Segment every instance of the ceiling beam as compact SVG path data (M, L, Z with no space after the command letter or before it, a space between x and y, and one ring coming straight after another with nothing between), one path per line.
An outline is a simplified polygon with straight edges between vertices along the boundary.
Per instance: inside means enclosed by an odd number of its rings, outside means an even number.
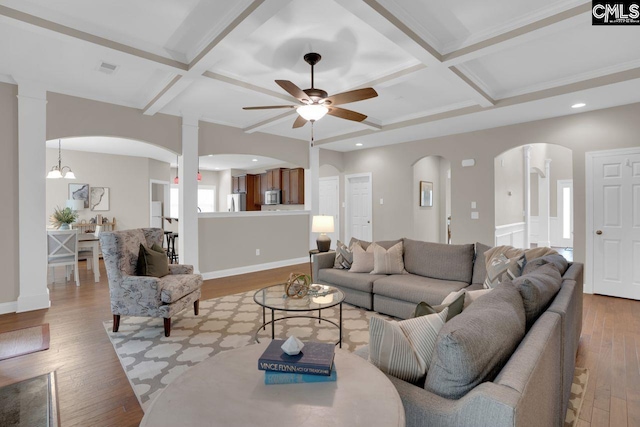
M243 129L244 132L248 133L252 133L257 132L269 127L283 122L290 121L293 116L297 114L296 110L292 109L276 116L262 121L258 123L252 125Z
M33 26L60 34L92 44L147 60L168 68L172 71L178 73L184 73L188 69L188 65L179 61L175 60L116 42L78 30L50 21L4 6L0 5L0 16L4 16L24 23Z
M216 59L216 52L215 48L223 41L231 43L241 41L271 18L293 0L254 0L228 25L218 33L208 45L189 63L186 75L190 77L191 83L201 76L212 66ZM150 103L142 112L146 115L153 115L159 111L183 91L187 89L188 85L175 88L180 90L161 90L158 96L154 98L155 102Z
M274 91L240 80L209 71L205 71L203 74L204 77L230 84L241 90L251 93L257 92L266 95L281 99L290 103L299 104L298 100L283 93Z

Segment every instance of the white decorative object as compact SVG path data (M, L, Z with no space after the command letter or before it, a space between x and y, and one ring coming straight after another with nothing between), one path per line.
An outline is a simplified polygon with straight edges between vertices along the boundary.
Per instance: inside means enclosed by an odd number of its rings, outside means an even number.
M475 165L475 159L464 159L461 164L462 164L463 167L471 167Z
M304 343L294 336L290 336L283 344L281 348L287 355L293 356L299 354L303 347L304 347Z

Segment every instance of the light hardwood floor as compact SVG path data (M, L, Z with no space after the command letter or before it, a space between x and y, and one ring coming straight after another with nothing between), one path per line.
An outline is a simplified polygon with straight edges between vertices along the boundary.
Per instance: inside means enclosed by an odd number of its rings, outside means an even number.
M101 322L111 320L106 272L101 262L101 283L93 283L92 273L81 266L81 287L77 288L74 283L58 282L50 286L52 305L51 309L17 314L0 315L0 332L46 323L50 323L51 345L50 350L0 361L0 387L55 370L57 371L60 413L62 426L138 426L143 414ZM592 426L629 427L640 425L640 302L594 295L585 295L583 331L577 364L591 371L585 400L578 425L582 427ZM203 300L250 290L285 281L291 271L309 272L309 264L207 281L203 287Z

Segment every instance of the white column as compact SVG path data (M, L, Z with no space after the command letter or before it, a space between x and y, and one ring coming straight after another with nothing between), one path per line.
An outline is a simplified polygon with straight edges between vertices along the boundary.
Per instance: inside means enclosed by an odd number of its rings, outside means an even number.
M524 161L524 225L524 248L526 249L530 248L530 231L531 213L530 200L531 194L530 175L531 145L526 145L523 147Z
M182 117L182 154L179 158L179 222L180 262L194 266L194 271L199 272L198 226L197 197L198 184L197 180L198 164L198 117Z
M46 189L45 177L47 172L46 157L46 89L37 85L19 82L18 89L19 194L19 276L20 288L17 303L17 312L50 308L49 291L47 287L47 276Z
M551 159L546 159L545 162L544 178L540 177L539 180L539 222L540 226L539 237L539 246L544 246L548 247L551 246L550 237L550 167Z
M305 194L305 200L307 203L306 209L310 211L310 224L309 228L310 232L310 249L316 249L317 245L316 241L317 237L316 233L311 233L311 226L313 215L319 215L319 169L320 165L319 158L319 148L314 146L309 146L309 171L310 185L307 186L310 194Z

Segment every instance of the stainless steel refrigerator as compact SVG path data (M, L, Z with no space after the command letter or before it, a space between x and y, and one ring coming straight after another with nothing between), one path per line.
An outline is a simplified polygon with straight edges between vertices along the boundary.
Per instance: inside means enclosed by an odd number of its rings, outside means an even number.
M237 212L246 210L246 194L242 193L237 194L229 194L227 197L227 210L230 212Z

